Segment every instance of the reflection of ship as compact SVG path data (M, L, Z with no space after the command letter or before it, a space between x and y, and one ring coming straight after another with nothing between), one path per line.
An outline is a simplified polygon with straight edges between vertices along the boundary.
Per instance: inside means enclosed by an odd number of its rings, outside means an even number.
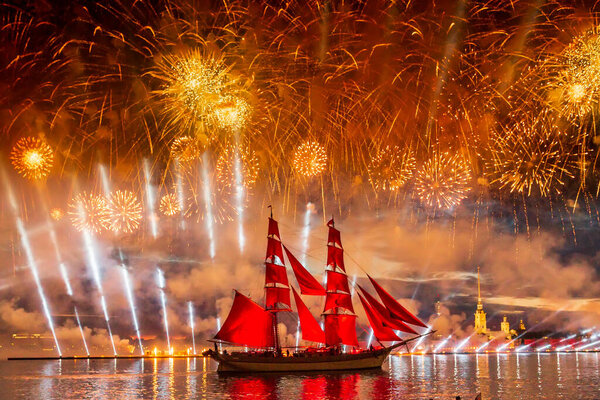
M264 308L237 291L229 315L215 337L215 350L210 350L205 353L219 362L218 371L307 371L379 368L392 350L420 336L401 341L397 331L418 334L409 324L427 328L424 324L400 304L373 278L369 277L382 302L358 285L358 295L374 334L379 342L395 342L391 346L365 349L359 349L355 326L356 322L348 280L345 270L340 233L334 226L333 220L328 222L329 232L327 246L326 289L319 283L281 242L278 225L271 215L269 219L267 242L265 289L266 299ZM290 354L282 351L278 335L278 312L292 312L290 288L293 293L302 333L302 339L325 346L312 347ZM325 296L325 304L323 313L324 325L319 324L294 288L289 285L284 259L284 250L303 295ZM217 342L253 348L253 351L237 352L218 351ZM341 345L349 346L351 350L343 353Z

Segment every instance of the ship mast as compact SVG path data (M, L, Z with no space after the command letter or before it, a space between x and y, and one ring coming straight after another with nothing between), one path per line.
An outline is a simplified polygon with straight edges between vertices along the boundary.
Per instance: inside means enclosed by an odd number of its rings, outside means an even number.
M283 250L277 221L273 220L272 207L269 205L270 211L267 239L267 248L265 260L265 308L272 316L272 332L274 340L274 347L276 352L280 352L281 348L278 333L278 312L285 311L291 311L290 290L283 254Z

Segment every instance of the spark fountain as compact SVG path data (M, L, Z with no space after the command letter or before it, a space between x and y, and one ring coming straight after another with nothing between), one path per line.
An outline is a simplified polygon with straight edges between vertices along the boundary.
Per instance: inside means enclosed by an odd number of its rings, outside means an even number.
M95 249L94 240L91 233L87 230L83 230L82 232L88 260L88 265L92 271L93 279L100 296L101 305L112 347L114 356L117 356L117 352L110 324L110 320L108 312L102 283ZM82 213L84 209L80 203L79 208L79 212Z
M193 305L191 301L188 302L188 308L190 325L191 331L192 341L192 345L193 355L197 354L196 351L195 339L194 324L194 318Z
M122 262L121 267L122 275L126 293L131 313L132 318L132 322L135 330L138 341L141 356L144 354L144 349L142 343L141 335L136 312L135 308L134 299L130 282L129 276L129 272L125 264Z
M244 195L244 191L242 171L240 151L239 146L239 135L236 133L236 141L238 145L235 146L234 163L235 189L235 197L238 222L238 240L240 253L243 253L245 244L244 223L244 209L243 205Z
M154 239L158 236L158 217L155 210L155 204L156 198L154 188L151 184L151 176L149 164L147 159L144 159L143 163L144 167L145 184L146 200L146 205L148 213L148 217L150 224L151 232Z
M68 296L73 300L73 293L68 273L66 266L62 260L62 256L59 248L55 230L51 222L48 219L47 223L50 236L51 240L55 253L56 259L58 263L61 276L65 285L65 289ZM91 356L90 355L82 325L78 313L77 306L73 304L74 313L78 326L81 336L83 345L87 356Z
M56 334L48 302L39 276L37 264L34 257L27 232L24 227L21 219L17 216L16 224L21 240L22 245L27 259L29 268L33 276L42 304L44 313L46 317L48 325L51 331L59 356L63 356L61 350Z
M304 215L304 222L302 232L302 264L306 266L306 260L308 249L309 242L310 226L311 214L313 211L314 207L313 203L309 202L306 205L306 209Z
M438 353L449 340L451 339L452 335L450 335L447 337L438 344L434 350L433 353Z
M22 246L24 250L29 268L33 276L42 305L43 311L47 321L48 326L51 331L59 357L62 356L61 350L55 330L51 312L38 272L38 267L30 243L28 234L24 227L23 223L19 214L15 199L5 171L2 169L2 176L4 180L6 190L10 206L16 220L16 224Z
M459 343L454 349L454 353L459 353L462 348L468 343L470 339L473 335L474 334L472 334Z
M215 258L215 247L214 228L214 224L212 206L212 194L211 187L209 179L208 166L208 155L206 152L203 154L202 171L202 176L203 194L206 211L206 216L205 221L207 232L209 239L209 252L211 260Z
M163 271L159 268L157 268L157 284L159 288L161 302L163 313L163 319L166 336L167 342L168 352L171 353L171 349L170 340L168 319L166 303L166 295L164 290L166 285L166 283Z

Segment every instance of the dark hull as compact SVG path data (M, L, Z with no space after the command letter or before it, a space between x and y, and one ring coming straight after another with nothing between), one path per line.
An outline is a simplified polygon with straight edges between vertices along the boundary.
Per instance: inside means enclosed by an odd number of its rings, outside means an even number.
M352 370L380 368L393 348L385 348L353 354L307 353L294 357L290 357L256 354L237 353L231 354L216 353L212 351L206 353L219 363L217 372L287 372Z

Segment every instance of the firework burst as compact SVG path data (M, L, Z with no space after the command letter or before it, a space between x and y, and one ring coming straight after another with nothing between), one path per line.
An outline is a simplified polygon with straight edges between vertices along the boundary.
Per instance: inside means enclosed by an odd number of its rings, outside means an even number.
M176 194L172 193L168 194L164 195L161 199L159 208L162 214L166 216L173 216L178 214L182 211L178 200Z
M397 146L387 146L378 150L371 160L368 166L368 174L370 183L376 191L385 190L395 191L407 183L411 177L415 168L416 162L414 155L410 149L404 150Z
M64 213L62 209L58 208L52 208L50 211L50 216L53 220L58 221L59 221L64 217Z
M250 105L238 95L242 90L237 79L233 77L223 59L209 55L204 55L198 48L179 55L166 55L157 64L157 68L150 74L161 81L161 88L156 93L164 105L164 111L168 114L169 124L185 129L204 123L220 128L235 129L241 128L246 122L250 112Z
M490 183L497 184L500 188L508 190L512 193L521 193L530 196L534 191L545 197L553 192L560 193L566 179L575 177L577 168L578 148L577 138L560 131L558 127L549 121L543 119L535 121L523 121L516 124L509 130L496 133L492 136L491 145L492 160L487 167L490 172Z
M457 154L451 154L447 152L434 152L418 172L415 179L415 185L416 193L421 202L428 207L440 209L448 209L457 206L467 195L470 189L471 173L469 166L463 158Z
M325 170L327 163L327 154L325 148L317 142L313 141L307 141L298 146L294 153L293 162L293 166L295 170L299 175L310 178L317 176Z
M239 156L241 169L242 183L245 187L249 189L255 184L258 177L259 170L258 159L254 151L245 146L227 146L217 160L215 173L217 181L222 188L231 188L235 182L235 159L237 154Z
M54 161L54 155L51 147L43 141L34 137L26 137L19 140L12 149L10 157L12 163L17 172L25 178L32 180L41 180L48 176Z
M192 138L188 136L182 136L177 138L171 143L170 152L171 158L181 163L188 163L198 158L201 152L204 148L201 142L197 139Z
M72 222L76 229L80 231L100 232L108 228L110 224L110 213L105 199L101 196L84 192L79 194L69 202L69 214Z
M110 195L108 203L108 208L110 215L110 229L117 233L131 233L138 229L142 218L142 208L135 195L135 194L130 191L124 191L118 190Z
M600 36L597 28L589 30L582 35L576 36L573 40L563 51L556 55L550 55L538 68L538 72L548 94L550 102L560 115L571 119L585 117L590 114L598 103L598 96L600 92L600 83L597 78L600 74Z

